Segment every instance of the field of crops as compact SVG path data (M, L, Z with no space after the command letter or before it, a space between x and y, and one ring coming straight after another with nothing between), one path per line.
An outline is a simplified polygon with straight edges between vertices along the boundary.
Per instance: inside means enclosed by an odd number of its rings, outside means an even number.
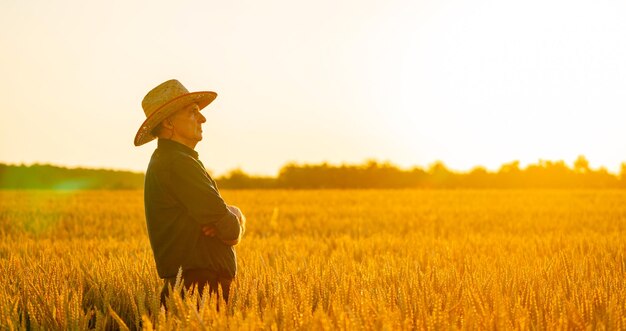
M224 191L226 202L240 206L248 218L248 232L238 247L239 269L230 302L225 308L215 309L214 297L193 295L171 297L170 311L159 308L159 293L163 283L157 275L145 227L142 192L0 192L0 328L5 329L126 329L309 329L314 330L357 329L391 330L410 329L438 330L449 329L626 329L626 191L321 191Z

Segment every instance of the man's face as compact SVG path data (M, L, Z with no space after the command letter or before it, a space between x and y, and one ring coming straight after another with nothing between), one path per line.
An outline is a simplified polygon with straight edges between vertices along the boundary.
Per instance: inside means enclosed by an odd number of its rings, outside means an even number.
M192 104L186 108L178 111L170 118L174 133L172 139L177 140L184 144L193 148L202 138L202 129L201 127L202 123L206 122L206 118L200 113L200 110L197 104Z

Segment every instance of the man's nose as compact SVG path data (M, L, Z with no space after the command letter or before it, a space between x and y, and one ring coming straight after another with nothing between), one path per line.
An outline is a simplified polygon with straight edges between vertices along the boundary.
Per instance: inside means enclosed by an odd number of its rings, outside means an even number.
M204 116L200 113L200 115L199 119L200 123L205 123L206 121L206 117Z

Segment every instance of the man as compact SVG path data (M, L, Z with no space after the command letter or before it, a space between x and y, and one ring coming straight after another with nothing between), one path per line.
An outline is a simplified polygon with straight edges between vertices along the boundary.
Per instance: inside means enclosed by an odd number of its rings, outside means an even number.
M216 98L216 92L190 92L178 80L168 80L150 91L141 102L147 118L136 135L134 143L138 147L158 137L158 145L152 156L146 172L144 196L147 228L159 276L166 280L161 295L161 305L165 301L169 286L173 287L180 268L185 288L196 286L199 292L208 284L211 292L217 292L221 286L224 300L228 301L231 282L236 274L236 257L234 247L241 240L245 227L245 217L239 208L227 205L223 200L215 183L207 172L194 149L196 145L202 138L202 125L207 119L199 112Z

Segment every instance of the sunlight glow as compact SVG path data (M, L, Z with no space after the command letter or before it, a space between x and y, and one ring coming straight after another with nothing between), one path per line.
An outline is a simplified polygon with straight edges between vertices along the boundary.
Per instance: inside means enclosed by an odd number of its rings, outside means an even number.
M614 172L626 158L626 133L622 128L626 105L626 3L611 1L555 0L503 1L322 1L311 4L279 0L227 2L216 5L193 0L175 6L169 2L135 2L113 1L108 4L9 0L0 5L0 38L4 51L0 55L1 89L6 92L0 100L0 162L49 162L58 164L143 170L154 145L135 149L131 139L144 118L139 102L147 91L166 79L178 78L191 90L215 90L219 96L207 110L205 140L196 147L211 169L220 174L238 166L250 173L273 174L288 161L311 162L361 162L368 159L388 160L400 166L426 165L440 159L453 169L466 170L480 164L492 169L515 159L525 164L544 159L572 161L583 153L594 167L604 165Z

